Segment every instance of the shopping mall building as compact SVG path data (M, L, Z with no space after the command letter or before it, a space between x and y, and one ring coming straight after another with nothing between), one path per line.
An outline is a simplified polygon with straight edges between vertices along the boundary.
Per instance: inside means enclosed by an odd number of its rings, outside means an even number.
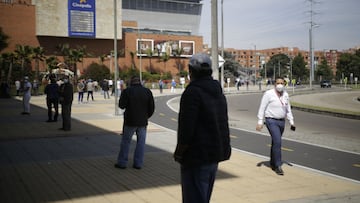
M71 48L86 47L86 52L91 54L91 58L84 58L83 63L78 64L78 76L92 62L100 63L100 56L107 56L104 62L113 73L113 54L115 38L117 39L118 65L121 70L134 66L139 69L141 67L143 71L162 73L170 71L174 76L181 70L186 70L188 60L194 53L203 52L203 39L198 32L202 8L201 0L117 0L115 9L115 0L4 0L0 0L0 26L5 34L9 36L9 46L1 53L14 51L17 44L44 48L46 56L55 55L59 52L58 45L68 44ZM46 65L44 61L40 67L42 71L46 70ZM60 60L64 59L59 55Z

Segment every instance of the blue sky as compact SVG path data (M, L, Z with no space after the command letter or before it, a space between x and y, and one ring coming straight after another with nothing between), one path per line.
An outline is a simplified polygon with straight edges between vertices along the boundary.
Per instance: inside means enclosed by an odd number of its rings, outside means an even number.
M305 0L223 0L224 20L224 48L247 49L263 49L279 47L283 46L288 47L297 47L303 50L309 50L310 6L310 2ZM360 45L360 0L316 0L317 3L313 4L313 10L316 14L313 17L313 21L320 26L313 29L314 49L319 50L337 49L342 50L355 47ZM200 27L200 35L204 36L204 43L211 45L211 0L204 0ZM221 0L218 0L218 22L221 23L220 12L220 6ZM219 46L221 46L221 25L219 25Z

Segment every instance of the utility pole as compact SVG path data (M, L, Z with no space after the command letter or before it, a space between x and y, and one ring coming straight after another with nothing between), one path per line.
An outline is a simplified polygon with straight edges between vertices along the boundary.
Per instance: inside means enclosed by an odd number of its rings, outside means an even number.
M316 0L308 0L310 3L310 21L309 38L309 43L310 61L310 78L309 82L310 86L310 89L312 89L312 83L314 80L314 57L313 34L313 28L318 26L313 20L313 15L316 14L313 10L313 4L318 2L314 1Z
M219 73L218 68L219 64L218 59L218 21L217 2L219 1L215 0L211 0L211 22L212 26L211 35L211 50L212 64L212 68L213 72L212 75L215 80L219 80Z
M115 115L119 115L118 102L118 91L117 87L118 73L118 66L117 41L117 0L114 0L114 70L114 77L113 88L115 88Z

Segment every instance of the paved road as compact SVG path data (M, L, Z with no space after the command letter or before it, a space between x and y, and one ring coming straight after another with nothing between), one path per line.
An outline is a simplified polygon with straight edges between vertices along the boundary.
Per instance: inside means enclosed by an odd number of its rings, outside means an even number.
M160 202L181 202L181 192L179 172L179 165L173 161L172 156L176 141L176 131L170 130L151 123L148 127L145 167L141 170L135 170L130 168L126 170L119 170L112 167L119 148L120 137L119 133L122 128L122 116L115 116L113 100L104 100L99 93L95 93L96 101L85 104L78 104L74 102L72 112L72 130L68 132L57 131L61 123L46 123L46 110L44 97L33 97L31 101L32 105L31 116L20 115L21 109L21 100L0 100L0 127L1 131L0 152L0 202L18 203L29 202L137 202L141 203ZM360 202L360 185L358 181L352 181L296 166L292 167L284 166L285 176L278 176L262 163L269 158L234 150L231 159L220 164L219 170L212 197L212 202L249 202L285 202L289 203L310 202ZM174 122L162 115L164 122ZM164 94L170 94L165 89Z
M283 159L293 163L326 172L360 181L359 165L360 163L360 155L356 154L322 147L289 140L283 140ZM269 152L269 142L270 144L269 136L265 136L262 134L241 129L237 129L231 128L232 142L232 147L245 151L264 156L268 156ZM157 113L151 119L151 121L158 124L171 129L176 130L177 124L177 114L168 108L167 103L171 96L165 97L158 97L156 102L157 104ZM173 106L177 106L175 104L172 102ZM241 119L239 119L240 123Z

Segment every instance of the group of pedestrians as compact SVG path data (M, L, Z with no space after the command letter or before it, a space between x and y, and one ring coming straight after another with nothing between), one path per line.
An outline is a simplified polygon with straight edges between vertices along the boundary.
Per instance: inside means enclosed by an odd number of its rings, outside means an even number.
M182 198L184 203L208 203L210 200L218 168L218 163L229 159L231 155L230 134L228 122L227 102L219 82L212 78L211 60L207 54L194 54L189 61L189 66L190 82L181 96L178 123L177 142L174 154L174 160L180 164ZM119 107L124 110L124 118L123 133L120 146L120 150L115 164L115 168L126 169L128 162L128 155L133 134L136 134L137 140L133 158L133 168L140 169L143 167L144 157L144 147L146 139L146 129L149 119L154 112L154 101L153 96L150 90L142 86L138 77L132 77L130 87L127 87L120 96ZM276 79L274 88L266 91L263 96L258 112L258 122L255 129L259 131L263 128L264 122L268 129L272 139L272 143L270 155L270 167L279 175L285 175L282 169L281 150L281 138L284 131L286 117L289 120L292 130L295 130L294 119L291 110L289 96L284 88L284 79L280 77Z
M61 104L62 126L59 130L70 131L71 129L71 110L73 99L73 86L70 82L68 77L65 77L62 84L60 86L58 85L56 75L52 74L49 77L50 83L45 86L44 92L46 95L46 100L48 112L48 118L46 122L57 122L59 113L59 104ZM54 116L52 110L54 107Z
M181 96L178 120L177 143L173 154L174 160L180 164L182 198L184 203L209 203L218 170L218 163L230 159L231 154L230 135L228 119L227 101L219 82L212 78L211 60L207 54L195 54L190 58L189 65L190 82ZM143 168L148 120L153 114L155 110L154 98L152 92L142 84L138 76L133 76L125 90L121 91L118 107L124 110L124 116L123 131L118 156L114 167L121 169L126 169L129 161L128 159L132 137L135 133L137 140L132 163L132 167L139 170ZM285 125L285 119L288 119L291 126L291 130L295 130L294 119L292 112L288 93L284 89L285 80L279 76L275 81L274 88L266 91L263 96L258 112L256 130L260 131L265 124L271 136L270 167L279 175L283 175L281 153L281 140ZM69 82L69 78L65 77L62 84L58 86L56 75L51 74L49 78L51 82L45 86L46 101L48 112L48 122L57 122L59 113L59 103L61 106L62 126L60 130L71 131L71 110L73 99L73 85ZM22 90L24 94L23 99L23 114L30 115L31 84L28 77L25 77ZM78 99L79 103L83 101L83 93L88 91L87 100L91 97L94 102L93 94L94 86L91 79L86 82L82 80L78 82L77 87L79 94ZM109 84L108 80L103 80L100 85L104 93L104 98L109 98ZM55 111L54 116L52 107Z

